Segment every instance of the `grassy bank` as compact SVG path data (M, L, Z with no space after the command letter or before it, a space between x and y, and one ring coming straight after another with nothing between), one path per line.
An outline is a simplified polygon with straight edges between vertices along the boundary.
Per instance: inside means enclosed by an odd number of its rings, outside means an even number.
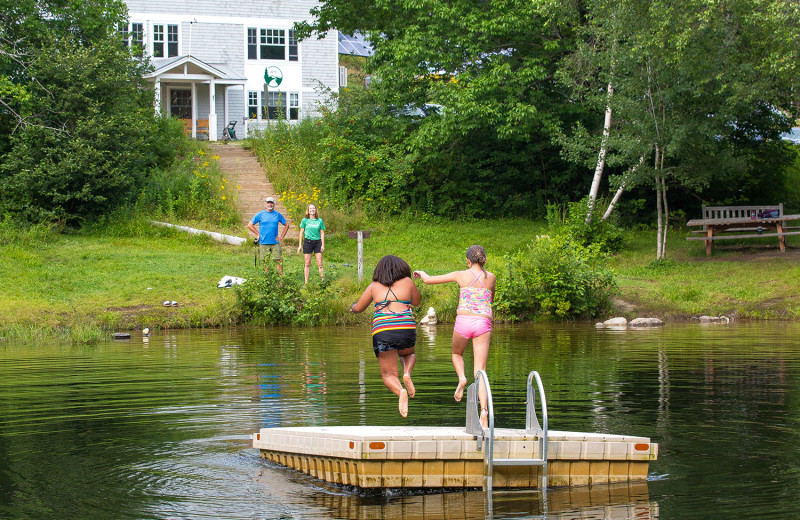
M140 225L135 233L84 232L73 234L49 233L0 241L0 268L7 276L0 289L0 336L10 339L33 339L51 336L86 342L111 331L141 328L228 326L241 323L234 290L215 287L224 274L249 278L263 275L253 267L253 249L249 244L236 247L166 229ZM713 256L707 258L701 243L684 241L684 232L673 232L668 250L671 261L653 264L654 232L631 232L623 252L612 257L610 264L617 274L619 289L614 315L659 316L668 319L685 319L703 314L732 316L739 319L800 318L800 243L793 239L785 255L767 240L717 248ZM358 283L356 265L357 245L343 230L331 229L324 258L326 275L331 282L321 321L330 324L367 323L369 314L351 315L346 311L368 283L372 267L382 255L392 253L407 259L413 268L438 274L464 268L463 251L471 244L480 243L488 250L488 268L502 277L505 269L503 255L517 250L546 230L543 223L521 220L458 222L396 220L370 224L371 237L365 241L365 281ZM457 291L454 285L422 286L422 309L434 306L444 321L453 320ZM284 262L287 279L302 281L302 256L289 246ZM312 283L305 291L318 291L316 268L312 266ZM163 307L163 300L178 301L178 307Z

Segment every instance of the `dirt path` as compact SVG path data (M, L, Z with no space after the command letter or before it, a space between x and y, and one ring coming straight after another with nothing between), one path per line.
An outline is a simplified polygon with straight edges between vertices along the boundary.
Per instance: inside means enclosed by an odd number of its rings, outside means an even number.
M264 198L272 195L276 201L275 210L279 212L286 218L290 228L287 234L287 238L296 241L298 237L298 229L286 210L274 188L267 178L262 167L256 158L250 151L243 148L237 143L228 143L224 144L209 143L210 152L219 156L218 164L229 181L228 186L239 186L238 195L243 221L241 225L245 226L256 213L264 208Z

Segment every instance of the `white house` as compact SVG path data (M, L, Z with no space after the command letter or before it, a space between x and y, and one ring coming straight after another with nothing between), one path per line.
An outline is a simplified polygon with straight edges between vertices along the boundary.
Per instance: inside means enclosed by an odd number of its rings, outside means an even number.
M315 0L215 0L125 0L129 11L129 24L120 29L134 53L143 53L150 57L155 70L146 76L156 88L156 109L182 119L194 138L200 132L207 133L210 140L218 140L229 121L237 121L236 133L241 137L248 129L265 126L270 119L277 119L280 111L288 121L314 114L322 94L320 86L336 91L338 87L338 56L337 35L335 31L320 40L314 37L300 43L295 37L293 23L311 18L309 11L319 3Z

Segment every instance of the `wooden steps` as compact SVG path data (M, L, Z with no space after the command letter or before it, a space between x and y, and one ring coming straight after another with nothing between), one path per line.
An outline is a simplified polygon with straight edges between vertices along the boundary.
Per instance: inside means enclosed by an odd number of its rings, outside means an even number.
M239 185L237 192L239 203L242 213L242 224L244 228L255 214L264 208L264 199L270 195L276 199L275 209L285 217L290 226L286 238L297 242L299 235L299 229L292 220L275 189L267 178L263 168L253 153L243 148L239 143L231 142L223 143L208 143L210 153L219 157L218 163L228 181L228 185L234 188ZM245 230L248 236L253 236Z

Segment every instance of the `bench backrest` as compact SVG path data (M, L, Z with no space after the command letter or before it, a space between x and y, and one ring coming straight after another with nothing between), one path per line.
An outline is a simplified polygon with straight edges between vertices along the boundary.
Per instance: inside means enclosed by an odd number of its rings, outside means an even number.
M745 218L749 218L757 215L759 211L768 210L779 210L779 217L784 215L783 203L776 205L763 205L741 206L710 206L702 205L702 211L703 219Z

